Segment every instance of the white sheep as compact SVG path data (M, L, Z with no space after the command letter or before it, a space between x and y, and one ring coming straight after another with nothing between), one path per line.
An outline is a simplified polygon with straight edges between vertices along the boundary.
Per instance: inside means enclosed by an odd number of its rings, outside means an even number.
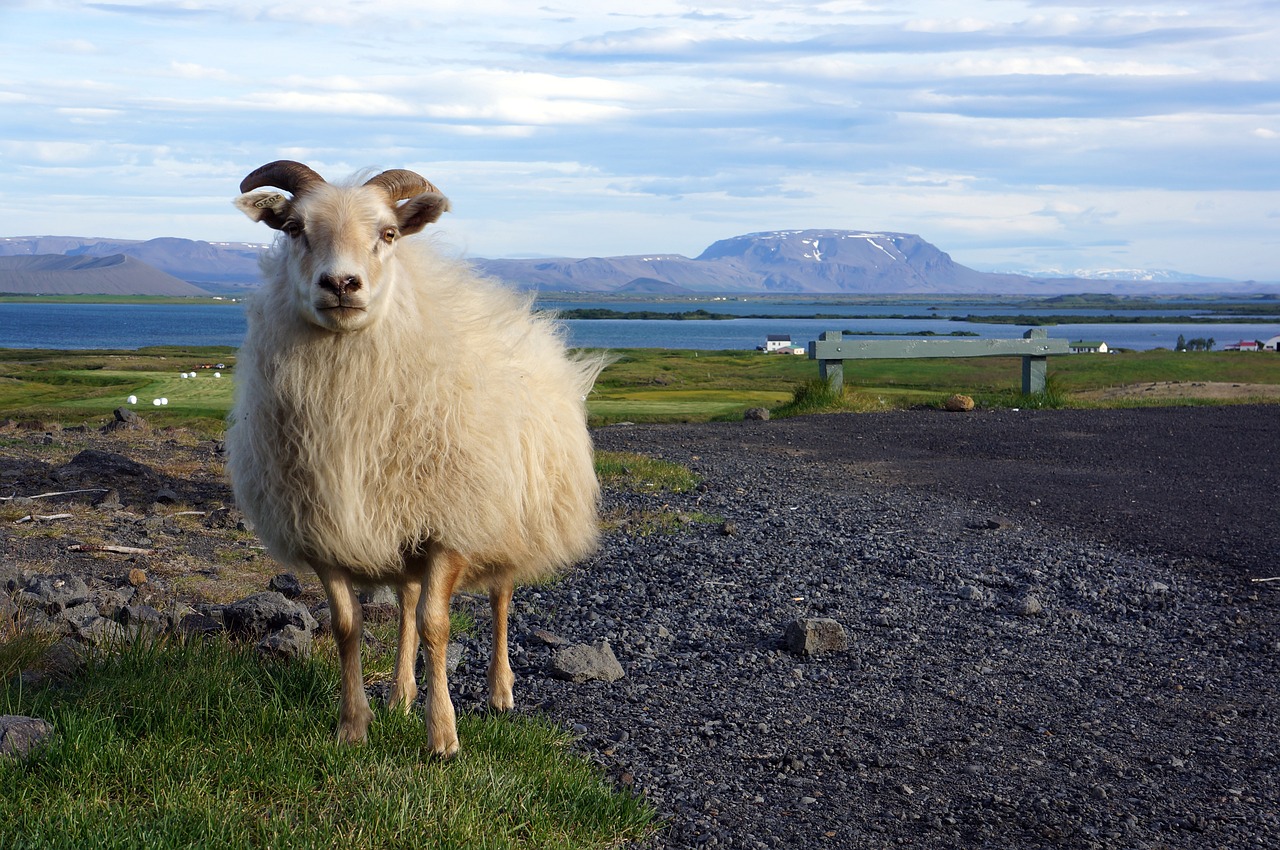
M583 401L603 364L599 358L570 357L554 322L531 311L528 300L405 237L422 230L448 209L448 200L420 175L399 169L335 186L301 163L278 160L247 175L235 204L251 218L282 232L261 262L265 284L250 300L248 332L237 364L236 399L227 438L228 468L238 503L278 561L311 567L326 588L342 671L338 739L350 742L365 740L371 717L359 657L362 622L355 586L393 585L401 607L398 649L390 703L407 711L418 693L413 667L421 637L427 649L426 716L433 753L448 757L459 749L453 704L449 698L445 664L450 598L458 588L487 589L492 611L493 653L488 667L489 703L500 711L513 707L513 678L507 654L507 612L514 584L537 579L584 557L597 545L598 489Z

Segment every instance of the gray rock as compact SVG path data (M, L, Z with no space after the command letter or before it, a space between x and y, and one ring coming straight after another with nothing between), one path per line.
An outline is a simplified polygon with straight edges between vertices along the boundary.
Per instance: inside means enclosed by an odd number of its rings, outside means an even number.
M102 618L96 606L88 601L62 611L56 616L76 630L82 628L94 620Z
M456 671L464 659L467 651L463 644L456 642L450 642L446 649L446 668L449 673Z
M828 618L800 618L788 624L785 636L788 649L794 653L802 655L813 655L825 652L842 651L848 648L848 639L845 630L836 620Z
M754 407L746 410L743 415L743 419L747 421L768 421L770 418L770 413L768 409L763 407Z
M182 635L191 636L207 636L217 634L224 631L224 626L215 619L193 612L181 616L175 623L174 630Z
M302 587L298 577L291 573L283 573L273 577L269 584L269 589L281 593L286 599L293 600L298 599L302 594Z
M616 658L607 640L601 640L591 645L579 644L566 647L556 652L551 663L551 672L553 676L576 683L596 680L597 681L614 682L624 677L625 673Z
M97 616L75 627L75 633L78 638L87 643L98 645L109 644L117 644L125 640L127 635L125 628L113 620L101 616Z
M280 659L302 659L310 656L312 649L312 635L310 631L291 625L287 625L282 629L272 632L259 641L256 648L260 654L268 657Z
M957 592L957 596L963 600L977 602L984 602L986 599L986 595L983 589L974 585L963 585Z
M270 633L291 625L309 632L319 627L317 621L304 606L287 599L280 592L270 591L252 595L226 607L224 611L224 622L228 631L237 637L259 639Z
M0 592L11 593L24 588L28 582L28 578L26 574L16 563L0 562Z
M118 407L113 412L114 420L100 429L102 433L110 433L120 430L126 430L143 431L148 430L148 425L144 419L131 409L126 407Z
M1031 594L1026 594L1015 601L1013 608L1018 615L1026 617L1037 616L1043 613L1043 605L1037 597Z
M165 618L157 609L146 605L130 605L120 609L119 620L124 626L141 626L159 631L165 627Z
M70 638L64 638L47 649L41 659L40 666L43 677L55 681L63 682L71 680L83 670L87 657L85 647Z
M38 608L47 613L54 614L89 601L90 597L88 587L83 578L71 575L46 575L42 574L30 577L18 600L21 605Z
M5 756L13 755L25 756L48 739L54 734L54 727L44 719L13 715L0 716L0 755Z
M530 639L539 644L551 647L563 647L568 645L568 641L564 638L556 634L545 629L538 628L532 630L529 635Z
M362 605L383 606L398 606L398 601L395 590L388 586L374 586L360 590L358 597Z
M240 520L239 514L226 506L213 509L207 512L204 521L204 525L209 528L235 528Z

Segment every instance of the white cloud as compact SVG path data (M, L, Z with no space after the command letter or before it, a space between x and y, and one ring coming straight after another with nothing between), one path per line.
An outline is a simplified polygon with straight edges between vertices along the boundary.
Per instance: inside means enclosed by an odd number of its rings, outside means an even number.
M682 0L535 5L505 0L409 0L389 6L351 0L78 2L59 0L5 6L6 50L0 54L0 145L7 171L0 235L25 228L50 193L80 200L65 226L102 215L97 231L127 229L121 236L184 235L231 239L249 228L225 204L244 172L285 155L339 176L361 167L409 165L442 177L458 211L449 219L478 254L697 252L717 238L776 227L838 226L918 231L961 260L1022 245L1093 246L1116 241L1175 269L1190 250L1171 237L1189 221L1215 238L1200 241L1195 263L1208 272L1277 279L1274 238L1260 234L1280 186L1277 158L1280 8L1257 0L1107 3L1098 0L830 0L749 0L693 7Z
M197 63L174 61L169 66L171 73L182 79L195 80L209 80L227 82L236 80L237 76L223 69L205 66Z

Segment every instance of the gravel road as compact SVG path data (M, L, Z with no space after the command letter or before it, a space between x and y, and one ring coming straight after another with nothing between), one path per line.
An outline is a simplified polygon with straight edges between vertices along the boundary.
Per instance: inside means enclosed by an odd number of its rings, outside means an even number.
M662 534L637 523L609 535L599 555L558 584L518 592L514 620L517 703L566 723L615 779L652 799L667 824L645 847L1280 848L1280 745L1276 712L1280 665L1280 587L1249 579L1280 573L1275 534L1280 481L1273 430L1280 408L1261 406L1098 411L905 412L750 423L609 427L596 433L599 448L635 451L689 464L706 479L700 491L682 495L609 494L605 510L675 516L676 530ZM577 641L608 639L628 675L618 682L571 685L542 675L552 650L529 637L537 628ZM850 649L802 659L784 649L784 627L796 617L833 618L849 633ZM483 700L482 660L455 676L462 707Z

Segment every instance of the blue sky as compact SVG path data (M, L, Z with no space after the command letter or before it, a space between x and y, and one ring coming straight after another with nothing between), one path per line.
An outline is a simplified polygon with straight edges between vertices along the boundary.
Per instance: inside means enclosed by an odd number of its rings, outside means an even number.
M1243 279L1280 281L1280 5L1272 0L1096 3L1085 0L833 0L829 2L582 2L282 0L278 2L0 0L0 236L44 234L264 241L271 235L229 205L242 175L272 158L298 158L334 180L362 168L413 167L441 187L454 206L438 230L448 245L475 256L591 256L667 252L695 255L715 240L754 231L816 227L917 232L968 266L1045 269L1160 268Z

